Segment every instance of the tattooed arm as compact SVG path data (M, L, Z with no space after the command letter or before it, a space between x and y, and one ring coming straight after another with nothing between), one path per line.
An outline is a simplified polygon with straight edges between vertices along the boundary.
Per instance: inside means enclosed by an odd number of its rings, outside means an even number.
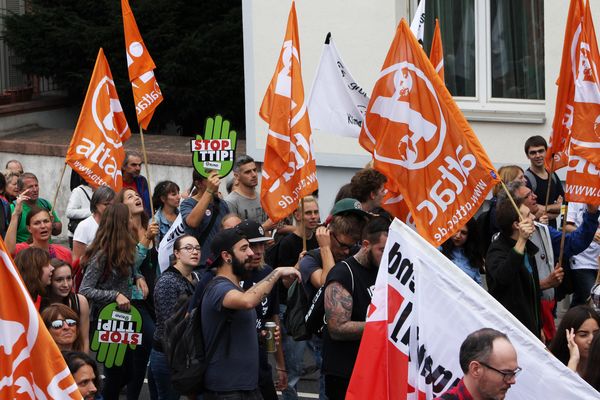
M283 278L290 277L294 279L300 279L300 273L293 267L281 267L274 270L262 280L253 286L245 292L241 292L236 290L230 290L223 299L223 306L230 309L246 309L246 310L254 308L270 293L278 279Z
M365 321L351 321L353 302L352 296L338 281L333 281L325 288L325 313L328 331L332 339L342 341L348 341L360 339L365 325Z

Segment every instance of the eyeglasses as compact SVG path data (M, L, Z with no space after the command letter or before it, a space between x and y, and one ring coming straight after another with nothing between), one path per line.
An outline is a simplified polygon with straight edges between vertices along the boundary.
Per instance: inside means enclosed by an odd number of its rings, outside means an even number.
M184 250L189 253L190 253L194 252L192 251L201 252L201 246L197 246L187 245L182 247L178 250Z
M51 321L50 326L52 329L56 329L57 330L63 328L65 322L68 327L72 327L77 326L77 321L72 319L66 319L62 320L58 319L58 320Z
M541 149L537 150L534 150L528 151L528 153L530 156L534 156L538 154L542 154L546 152L546 149Z
M356 244L357 243L348 244L341 242L332 231L330 232L332 236L341 248L344 249L351 250Z
M522 367L517 367L515 370L511 371L505 371L499 370L483 362L479 361L478 360L479 363L487 368L492 370L502 375L503 377L504 382L508 382L514 378L518 373L522 371Z

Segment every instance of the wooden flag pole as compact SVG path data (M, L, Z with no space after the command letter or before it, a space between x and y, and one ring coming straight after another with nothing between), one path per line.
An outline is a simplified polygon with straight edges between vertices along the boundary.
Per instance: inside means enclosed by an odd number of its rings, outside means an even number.
M67 163L65 162L58 182L53 200L53 202L51 204L51 208L50 212L51 212L55 209L56 205L57 198L59 193L61 184L62 184L62 180L64 176L65 170L66 172Z
M147 180L148 184L148 188L150 201L151 215L150 217L151 221L154 221L154 210L152 202L152 191L150 181L149 169L148 164L146 149L144 139L143 130L141 126L140 127L140 134L142 149Z
M302 251L306 251L307 247L306 232L305 232L304 211L304 196L301 200L300 205L301 224L302 240Z
M523 218L518 207L517 206L513 198L507 188L505 184L501 179L500 181L502 187L506 193L508 198L511 202L517 213L519 217L519 221L523 221Z

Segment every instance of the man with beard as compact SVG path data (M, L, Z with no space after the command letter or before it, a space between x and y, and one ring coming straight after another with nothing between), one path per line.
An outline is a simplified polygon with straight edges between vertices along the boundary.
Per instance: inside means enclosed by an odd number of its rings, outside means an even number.
M446 400L504 399L508 390L516 381L516 376L521 370L517 362L517 355L513 346L505 334L490 328L482 328L468 335L461 345L459 353L459 362L464 375L457 385L436 399Z
M256 327L259 334L259 387L264 400L278 400L273 380L273 376L266 349L264 338L266 334L265 322L273 322L280 327L278 294L276 290L272 290L255 309L257 314ZM236 226L248 238L253 255L246 264L247 272L241 284L242 290L248 290L265 278L272 272L273 268L264 263L265 243L273 239L266 236L263 227L257 222L250 220L245 220ZM283 347L278 345L275 353L278 389L284 389L287 385L287 372L285 366Z
M325 376L325 392L329 400L344 399L358 352L367 314L367 310L371 300L379 266L387 239L390 222L386 217L376 217L367 223L363 231L361 247L358 253L335 265L327 276L325 295L325 312L327 327L323 336L323 364L322 371Z
M255 309L270 293L275 283L281 278L293 281L301 276L295 268L279 268L271 272L262 280L246 291L241 288L240 282L246 277L247 271L245 265L250 263L254 254L250 247L250 243L241 230L236 227L219 232L213 239L211 245L214 260L212 266L216 268L216 277L207 285L201 304L202 332L205 342L206 351L216 344L216 350L208 364L205 376L205 399L263 399L258 388L259 364L258 342L256 336L256 321L257 317ZM218 333L223 325L223 334Z

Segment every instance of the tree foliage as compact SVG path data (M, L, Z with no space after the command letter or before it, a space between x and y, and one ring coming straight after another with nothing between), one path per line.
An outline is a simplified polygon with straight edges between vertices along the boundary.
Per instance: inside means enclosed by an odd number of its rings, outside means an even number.
M231 121L238 132L244 131L244 96L241 0L230 1L212 0L129 0L143 39L157 67L155 73L165 99L157 109L150 126L150 131L159 131L169 122L173 121L184 135L201 132L206 117L219 113ZM133 99L127 73L120 0L29 0L27 14L6 16L4 37L8 44L22 60L20 67L24 73L51 78L68 93L73 102L82 104L99 48L103 48L109 62L121 101L131 126L137 127Z

